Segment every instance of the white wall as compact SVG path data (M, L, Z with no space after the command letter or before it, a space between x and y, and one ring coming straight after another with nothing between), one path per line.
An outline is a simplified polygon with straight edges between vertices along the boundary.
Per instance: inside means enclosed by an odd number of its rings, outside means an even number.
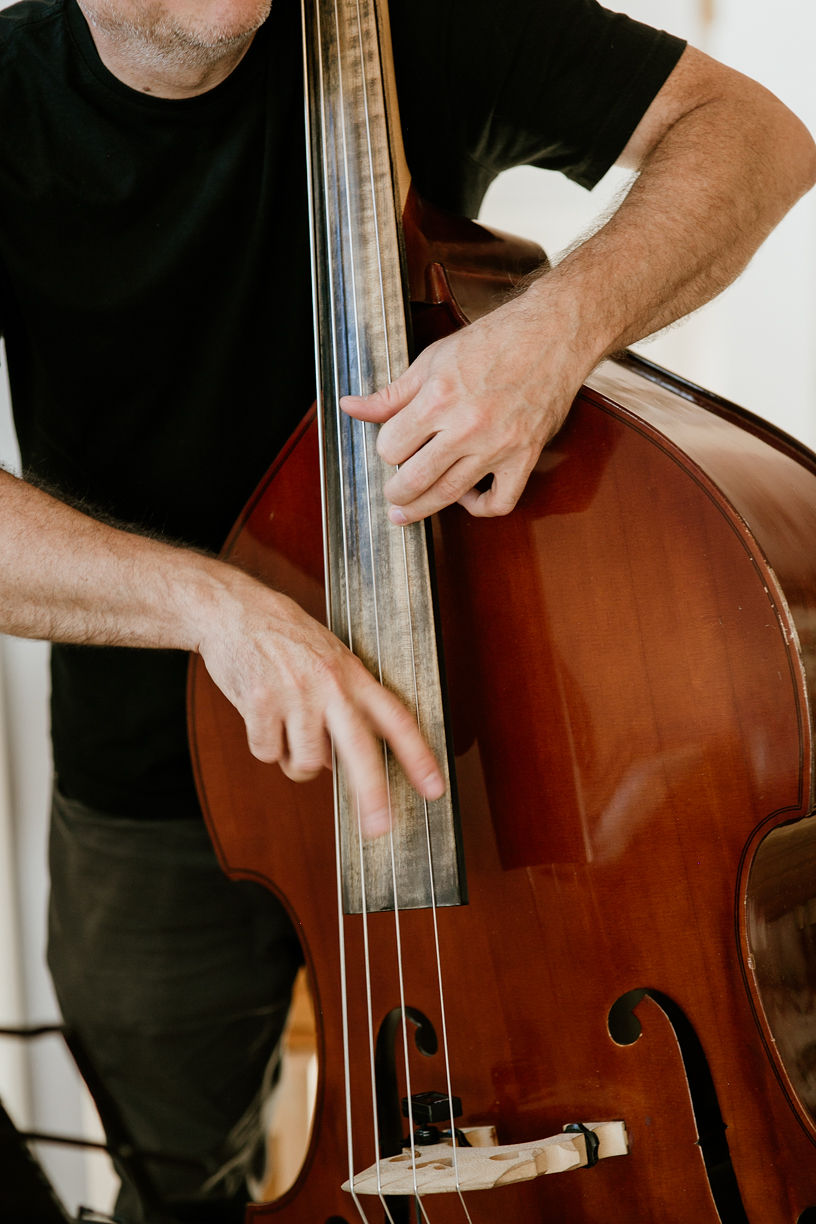
M816 446L816 276L816 192L786 219L735 287L690 320L645 347L646 355L741 403ZM0 725L0 1024L50 1019L57 1015L43 963L45 896L45 827L49 778L46 711L46 652L42 644L6 639L0 646L5 702L5 735ZM816 43L816 9L811 0L777 0L771 12L765 0L620 0L615 7L690 38L697 45L762 81L795 109L816 132L816 88L808 53ZM482 216L492 224L536 238L553 253L588 228L620 183L613 171L592 194L554 176L521 169L503 177L491 190ZM0 1042L0 1093L24 1122L51 1129L77 1130L85 1111L73 1075L52 1049L39 1050L29 1065ZM93 1200L96 1192L75 1157L51 1151L47 1164L69 1204ZM14 456L7 414L0 408L0 457Z

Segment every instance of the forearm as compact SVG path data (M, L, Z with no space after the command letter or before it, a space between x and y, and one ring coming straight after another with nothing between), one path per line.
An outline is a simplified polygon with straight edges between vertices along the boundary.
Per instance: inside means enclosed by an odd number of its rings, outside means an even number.
M227 567L206 556L100 522L6 472L0 474L0 631L21 636L76 643L196 649L204 608L215 603Z
M0 632L73 643L178 649L199 652L214 682L244 717L250 749L262 761L278 762L291 779L304 780L332 762L330 739L358 798L364 829L371 835L385 832L391 820L380 738L390 744L413 785L429 800L441 796L445 782L410 713L366 671L341 642L287 597L231 565L204 555L99 522L0 470Z
M816 148L806 129L779 101L755 82L730 72L728 91L689 111L669 127L646 156L629 194L608 222L530 289L528 308L548 311L555 301L563 317L570 320L572 334L590 369L599 359L657 331L701 306L732 282L785 213L812 185L816 174Z

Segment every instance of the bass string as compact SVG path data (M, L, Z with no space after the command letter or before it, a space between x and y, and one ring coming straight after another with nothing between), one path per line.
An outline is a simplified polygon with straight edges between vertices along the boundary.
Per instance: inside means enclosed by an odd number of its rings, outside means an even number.
M357 809L357 826L360 867L361 895L368 1040L369 1073L372 1108L372 1133L377 1173L378 1197L390 1224L394 1222L382 1189L381 1172L380 1126L377 1092L373 1004L364 847L359 805ZM340 130L343 136L343 169L347 207L347 230L354 342L358 383L353 389L359 394L363 392L357 288L355 249L355 228L351 216L352 185L350 181L348 149L346 135L343 77L344 56L338 53L339 104L341 112ZM363 470L365 483L365 519L368 533L370 566L369 580L372 595L378 679L383 682L382 648L375 558L371 487L367 445L369 432L364 423L351 421L350 430L362 435ZM405 1008L400 930L397 925L397 961L402 1017L405 1026ZM387 783L389 826L393 828L393 809L386 748L383 744L383 764ZM379 239L376 201L374 201L375 247L379 255ZM336 38L340 50L342 34L335 3ZM393 878L395 857L392 834L389 834ZM395 917L399 913L395 887ZM365 92L365 72L360 74ZM338 427L338 437L345 432ZM349 621L349 635L353 629Z
M355 229L351 215L352 188L347 141L347 128L345 108L344 68L345 58L341 51L343 37L338 6L334 3L334 35L338 50L337 59L339 123L337 127L342 149L342 167L346 206L345 223L348 258L346 264L353 330L353 347L355 351L358 384L354 391L362 392L362 356L360 340L355 248ZM364 971L373 1139L378 1177L378 1194L389 1224L394 1224L380 1184L380 1131L377 1092L368 905L367 899L364 848L359 800L356 804L357 836L360 875ZM374 561L372 509L368 461L364 464L366 520L369 540L370 574L377 662L380 682L383 676L378 593ZM349 426L341 420L339 406L339 386L337 386L334 404L337 420L339 483L343 486L342 474L344 469L343 440ZM346 613L349 648L354 650L353 627L348 580L346 586ZM349 574L346 520L343 527L345 574ZM350 1099L347 1103L347 1126L353 1125ZM393 815L389 784L388 791L389 819ZM356 1192L354 1198L358 1211L364 1214ZM351 422L351 432L358 431L361 423ZM350 1175L350 1184L354 1193L354 1169ZM344 923L341 917L340 932L344 943ZM336 323L336 312L332 311L332 326ZM384 752L384 764L388 781L387 764ZM344 1057L350 1064L350 1056L347 1050ZM366 440L363 428L363 455ZM350 1092L350 1078L346 1082Z
M305 112L307 140L307 179L312 221L310 232L313 288L313 321L315 341L318 402L324 399L322 368L317 340L321 332L319 308L317 217L316 194L312 170L313 147L311 118L312 92L315 88L319 91L320 135L323 182L327 183L328 165L328 151L325 135L325 102L322 28L316 10L313 30L309 26L307 8L308 0L301 0L304 76L306 101ZM353 1186L354 1163L353 1132L350 1110L350 1084L351 1080L346 953L343 931L342 870L340 851L340 802L338 766L334 744L332 743L332 766L335 837L335 864L338 928L340 935L338 952L345 1089L347 1163L353 1201L361 1219L369 1224ZM321 485L326 488L324 465L327 457L322 412L318 410L318 426L320 434ZM317 63L316 82L310 82L308 37L313 40ZM328 555L329 533L324 505L324 572L329 575ZM332 312L331 340L334 356L332 364L336 382L337 360L337 343ZM326 259L330 298L333 302L335 293L332 260ZM327 619L331 626L331 589L327 580ZM327 213L324 219L327 229L324 239L329 242ZM345 524L344 507L340 520ZM339 496L344 497L342 481Z

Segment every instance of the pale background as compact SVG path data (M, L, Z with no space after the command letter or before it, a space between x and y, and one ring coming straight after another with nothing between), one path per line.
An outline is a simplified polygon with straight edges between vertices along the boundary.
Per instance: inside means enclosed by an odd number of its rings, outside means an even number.
M816 447L816 283L816 196L815 192L792 211L737 284L693 318L643 347L650 358L740 403ZM0 638L0 974L0 1026L44 1021L57 1016L43 962L46 883L44 861L50 766L47 744L46 648L41 644ZM810 0L777 0L772 9L763 0L621 0L612 6L685 37L703 49L762 82L782 98L816 133L816 88L811 51L816 42L816 9ZM482 216L494 226L536 238L550 253L559 251L588 229L621 184L614 171L591 194L553 175L524 169L505 176L491 189ZM92 1112L55 1042L39 1043L30 1057L22 1057L18 1043L0 1040L0 1095L20 1125L71 1133L93 1130ZM52 1148L40 1152L71 1211L79 1202L107 1207L111 1183L102 1157L81 1158ZM0 457L11 464L15 454L5 401L0 406Z

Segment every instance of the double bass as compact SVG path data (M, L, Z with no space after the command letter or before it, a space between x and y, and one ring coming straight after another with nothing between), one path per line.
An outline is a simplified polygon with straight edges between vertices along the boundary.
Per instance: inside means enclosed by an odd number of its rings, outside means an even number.
M224 549L224 557L258 575L328 622L407 703L450 772L449 796L431 805L418 800L389 760L394 833L369 844L358 833L354 798L338 773L299 785L250 756L241 719L194 661L190 678L191 747L207 822L223 868L232 878L257 880L281 897L301 938L317 1020L318 1082L310 1143L295 1183L278 1199L247 1208L247 1224L518 1220L642 1224L812 1224L816 1219L816 854L813 708L816 686L816 458L769 425L630 353L603 364L580 393L563 428L544 451L513 514L481 521L452 506L425 528L387 525L373 428L339 414L339 395L375 389L405 366L412 338L417 347L484 313L542 259L538 249L435 211L400 180L391 84L381 68L388 21L375 0L303 0L320 396L249 502Z

